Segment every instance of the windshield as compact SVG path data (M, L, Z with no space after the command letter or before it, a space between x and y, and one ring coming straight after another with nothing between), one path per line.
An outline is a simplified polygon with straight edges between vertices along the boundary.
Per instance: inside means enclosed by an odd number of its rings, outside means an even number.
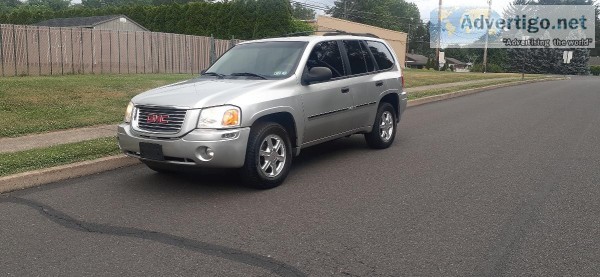
M236 76L243 76L250 78L259 76L270 79L273 78L284 78L289 76L294 73L298 61L307 43L301 42L274 41L276 42L262 42L243 44L238 45L227 52L221 57L206 71L205 75Z

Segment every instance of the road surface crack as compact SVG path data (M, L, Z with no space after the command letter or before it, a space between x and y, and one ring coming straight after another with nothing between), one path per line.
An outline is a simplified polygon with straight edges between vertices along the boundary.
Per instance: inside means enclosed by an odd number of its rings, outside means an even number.
M54 222L64 227L78 231L126 237L138 238L152 241L204 254L221 258L240 263L265 269L280 276L305 276L307 275L294 267L269 257L264 256L249 252L182 237L155 231L150 231L136 228L116 226L95 223L78 220L70 216L51 207L35 201L16 197L0 197L0 203L4 202L16 204L29 207L37 210L40 214Z

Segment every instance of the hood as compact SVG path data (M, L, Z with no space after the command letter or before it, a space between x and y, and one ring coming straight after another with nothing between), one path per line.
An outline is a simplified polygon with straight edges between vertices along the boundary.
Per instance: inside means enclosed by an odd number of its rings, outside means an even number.
M276 80L224 79L200 78L181 82L153 89L135 96L132 100L136 105L144 105L173 106L191 109L228 104L231 100L248 92L276 82Z

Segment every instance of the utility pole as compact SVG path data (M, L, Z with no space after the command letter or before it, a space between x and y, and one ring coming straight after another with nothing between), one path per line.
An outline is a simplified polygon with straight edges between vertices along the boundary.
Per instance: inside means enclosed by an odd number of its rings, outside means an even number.
M344 5L344 19L347 19L347 0L345 0L343 1Z
M441 40L441 29L442 31L441 24L442 24L441 19L442 0L439 0L438 17L438 36L437 40L436 57L436 63L437 63L436 67L439 71L440 54Z
M483 58L483 72L486 73L487 69L487 60L488 44L489 34L489 30L486 29L485 40L485 44ZM488 0L488 10L487 17L489 18L491 15L491 8L492 0Z

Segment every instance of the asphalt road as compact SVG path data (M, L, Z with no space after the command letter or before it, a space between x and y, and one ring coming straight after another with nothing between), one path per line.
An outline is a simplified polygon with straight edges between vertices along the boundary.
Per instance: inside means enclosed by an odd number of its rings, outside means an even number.
M339 140L305 150L294 162L292 172L282 187L266 191L256 191L240 187L232 175L204 174L169 176L157 174L140 165L0 196L0 275L77 276L304 276L600 276L600 78L576 78L572 80L547 82L500 89L407 109L395 143L390 149L377 151L368 149L361 135Z

